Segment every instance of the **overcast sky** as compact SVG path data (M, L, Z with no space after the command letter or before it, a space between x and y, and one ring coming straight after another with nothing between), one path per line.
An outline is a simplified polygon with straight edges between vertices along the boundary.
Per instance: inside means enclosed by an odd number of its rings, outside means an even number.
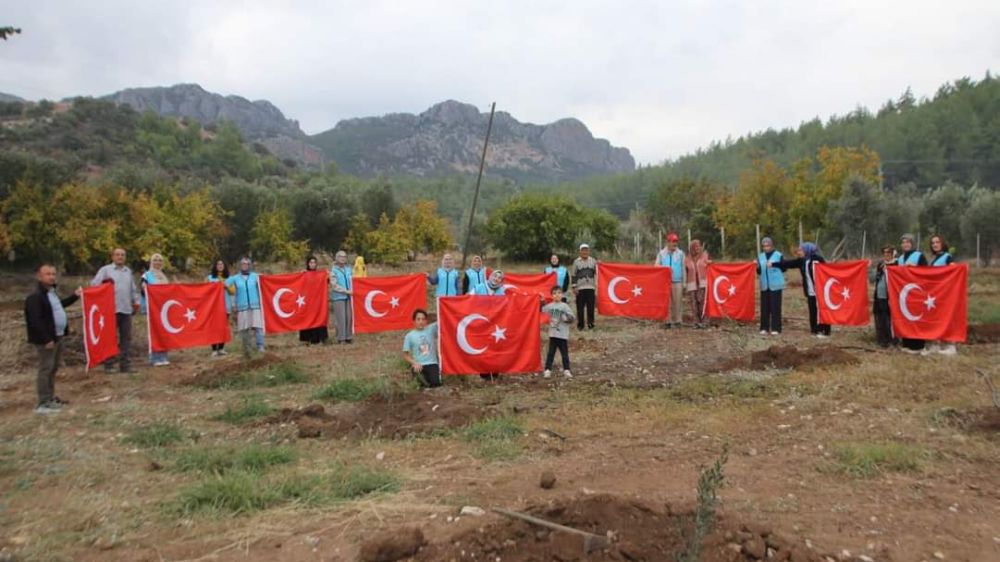
M583 120L597 136L630 149L640 163L654 163L689 152L716 140L766 128L794 126L806 119L844 113L859 105L875 107L911 86L917 96L931 96L940 84L966 75L979 80L987 70L1000 73L1000 4L997 0L936 2L908 1L647 1L383 1L379 0L296 2L7 0L0 15L0 24L21 27L24 32L0 44L0 91L32 99L105 94L128 87L197 82L210 91L272 101L309 134L330 128L341 118L421 111L440 100L457 99L487 110L491 101L520 120L544 124L569 115Z

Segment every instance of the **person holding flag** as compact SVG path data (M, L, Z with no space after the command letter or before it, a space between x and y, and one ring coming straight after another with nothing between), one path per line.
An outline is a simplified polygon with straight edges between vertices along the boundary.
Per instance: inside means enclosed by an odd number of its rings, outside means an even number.
M561 288L562 294L562 302L567 302L566 294L569 290L570 281L568 272L565 266L560 265L560 257L556 254L552 254L550 257L549 264L544 268L544 273L548 274L555 273L557 285Z
M760 280L760 335L779 335L782 330L782 299L785 282L783 271L778 267L783 257L780 251L775 249L772 237L763 237L761 241L762 252L758 255L756 267Z
M225 283L227 291L232 295L237 313L237 329L241 337L244 354L249 354L254 342L258 352L264 353L263 313L261 308L259 278L258 274L252 270L252 260L245 256L240 261L240 271L235 275L227 279ZM252 331L254 340L250 340Z
M145 289L147 285L170 283L169 279L163 271L164 259L162 255L158 253L151 254L149 264L149 268L140 278L141 292L141 309L144 314L147 313ZM150 351L149 356L149 361L152 366L157 367L170 365L170 363L167 352L160 352Z
M667 244L658 254L654 265L661 267L667 267L671 269L670 306L666 328L681 327L683 319L683 301L686 269L684 252L678 248L679 238L676 233L670 232L667 237Z
M873 276L869 278L874 282L873 309L877 344L883 348L887 348L894 343L886 275L886 267L892 265L895 260L895 248L891 245L886 245L881 249L882 255L882 261L876 264Z
M572 378L570 363L568 343L570 325L576 320L569 306L564 300L562 287L557 285L551 288L552 303L544 304L543 296L538 296L543 303L542 312L550 315L549 330L549 342L543 374L543 378L550 378L556 351L560 353L563 369L563 375L568 378Z
M596 286L597 262L591 255L590 245L584 243L579 246L579 256L573 262L571 275L572 289L576 301L577 311L577 326L580 331L586 328L593 329L595 324Z
M334 320L338 343L345 344L353 344L353 312L351 302L353 291L351 267L347 265L347 255L345 251L341 250L335 254L335 261L330 271L331 291L331 298L333 306Z
M112 263L101 267L91 281L91 286L95 287L105 282L113 282L115 290L115 313L118 335L119 353L117 357L107 360L104 364L105 372L109 373L114 371L114 366L117 361L120 373L131 373L130 359L129 355L132 335L132 317L140 308L139 291L137 287L131 270L126 264L126 251L122 248L115 248L112 253Z
M693 239L689 245L689 252L684 262L685 268L685 289L689 296L696 328L705 328L705 298L708 285L707 280L707 266L712 263L708 252L703 249L700 239Z
M826 262L815 243L809 242L803 242L797 250L797 257L790 260L781 259L777 266L782 271L795 268L799 270L802 276L803 289L807 302L809 314L810 332L814 337L823 338L829 337L831 332L830 325L819 323L816 290L814 276L814 264Z
M327 344L329 339L327 323L323 325L299 331L299 341L305 343L312 345L321 344ZM313 272L317 271L318 265L318 260L313 254L306 257L306 272ZM363 258L362 260L362 268L364 267ZM328 317L325 319L328 321Z
M218 259L213 262L212 267L206 279L209 282L224 283L230 277L228 267L223 259ZM228 355L224 348L226 343L222 342L220 343L212 344L211 348L213 357L218 357ZM224 304L227 316L230 315L233 308L232 296L228 290L224 290L223 293Z
M496 270L490 274L485 283L479 284L471 288L468 294L477 295L488 295L503 296L506 292L504 285L504 271Z
M427 274L428 283L436 287L435 293L436 297L449 296L456 296L461 294L460 290L459 275L458 271L454 268L454 259L451 253L446 253L442 258L441 265L434 274Z
M65 298L59 298L57 291L57 279L55 265L44 263L36 268L36 288L24 301L24 312L28 343L35 345L38 356L38 367L36 379L36 389L38 397L35 413L41 415L58 413L62 407L68 403L55 395L54 382L61 358L65 335L69 335L69 324L65 308L76 302L81 294L80 288L76 293Z
M410 365L413 372L419 379L422 385L433 388L442 386L437 347L437 322L428 324L428 315L425 309L416 309L412 316L414 328L405 335L403 346L403 356Z
M931 252L930 266L935 267L945 267L954 264L954 257L949 253L947 244L939 233L930 237L929 243ZM946 343L934 341L927 348L922 351L922 355L929 355L933 353L939 353L943 355L957 355L957 349L954 343Z
M929 264L923 254L915 247L915 239L913 235L908 233L901 236L900 246L901 252L897 259L896 266L904 267L921 266L925 266ZM903 351L907 353L916 354L921 352L925 347L925 341L920 339L906 338L902 338L900 344Z
M484 267L482 257L478 255L474 255L471 259L471 266L466 270L462 280L462 294L468 294L477 286L485 285L490 274L489 269Z

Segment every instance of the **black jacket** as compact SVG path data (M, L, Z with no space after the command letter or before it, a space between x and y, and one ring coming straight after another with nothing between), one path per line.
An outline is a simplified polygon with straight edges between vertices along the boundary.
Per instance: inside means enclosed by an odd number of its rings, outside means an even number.
M52 308L48 296L48 290L39 283L36 290L25 299L24 309L28 342L33 344L44 345L57 340ZM79 299L75 294L60 300L64 308L70 306ZM67 325L66 334L69 335L69 325Z
M818 253L815 253L812 258L795 258L788 260L782 259L777 266L784 271L791 269L798 269L801 273L803 282L802 285L805 296L810 297L808 293L808 288L811 283L814 287L815 294L815 285L813 277L813 270L812 266L816 263L825 263L825 259Z

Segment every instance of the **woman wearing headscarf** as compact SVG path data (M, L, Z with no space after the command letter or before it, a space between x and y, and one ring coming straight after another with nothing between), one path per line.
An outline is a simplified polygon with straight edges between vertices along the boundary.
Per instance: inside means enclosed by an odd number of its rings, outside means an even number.
M476 295L501 296L505 296L504 277L504 273L500 270L493 270L485 284L481 284L471 289L469 294ZM480 373L481 379L493 381L501 374L499 373Z
M323 325L299 331L299 341L313 345L318 344L324 344L328 342L328 328L326 322ZM315 256L311 255L306 257L305 272L313 272L317 271L318 261Z
M707 287L707 266L712 262L707 252L703 248L699 239L693 239L689 245L689 251L684 261L686 272L685 278L686 282L685 289L689 296L696 328L701 328L705 327L704 318L705 298Z
M484 266L482 257L478 255L474 255L471 259L471 266L465 271L462 282L462 294L468 294L477 286L485 285L490 274L490 270Z
M806 242L801 244L797 251L797 257L790 260L780 260L779 266L783 272L793 268L798 268L802 276L802 282L803 290L807 299L811 334L819 338L830 337L830 326L819 323L816 292L814 277L814 267L816 263L825 263L824 259L815 243Z
M170 283L169 279L163 271L164 263L164 259L162 255L158 253L154 253L150 258L148 270L141 277L140 283L141 297L141 307L144 312L147 310L146 295L145 287L148 285ZM166 352L155 352L151 351L149 354L149 363L155 367L169 365L170 361Z
M218 259L213 262L212 267L206 280L209 282L225 283L229 276L228 266L223 259ZM224 289L223 294L224 304L227 316L227 326L228 324L228 315L231 314L233 306L232 299L232 295ZM212 356L216 357L224 356L228 353L224 350L225 342L212 344Z
M553 253L550 257L549 264L544 268L544 273L548 274L552 273L556 273L556 285L560 287L564 295L561 302L567 302L567 298L565 295L569 293L570 279L569 273L566 267L561 265L559 256Z
M928 265L926 258L915 246L915 237L911 234L905 234L901 237L900 248L901 252L898 257L895 265L901 267L924 266ZM918 339L902 338L900 342L901 348L904 352L916 354L921 352L925 347L925 340Z
M237 327L242 343L244 354L249 355L252 349L252 344L256 344L257 351L263 353L265 349L264 342L263 319L260 297L259 277L257 273L253 271L253 261L245 255L240 261L240 269L238 273L228 278L225 283L228 291L233 297L234 305L237 315Z
M360 255L356 257L355 262L353 268L353 278L363 278L367 277L367 270L364 258Z
M340 249L335 256L335 261L330 271L330 277L334 316L334 320L338 343L353 344L353 314L351 300L353 293L352 272L351 267L347 265L347 253Z
M759 276L760 294L760 331L761 335L780 335L782 328L782 297L785 281L783 272L779 265L783 257L780 251L775 249L773 241L770 237L764 237L761 241L762 251L757 258L757 272Z
M450 296L457 296L461 294L461 290L460 273L454 268L454 258L451 253L447 253L442 256L441 265L434 273L427 274L427 281L435 287L435 297Z
M947 267L954 263L954 258L948 250L948 246L942 236L935 234L929 240L931 255L929 261L929 265L933 267ZM954 343L948 343L933 341L921 354L927 355L934 353L939 353L945 355L954 355L958 353Z

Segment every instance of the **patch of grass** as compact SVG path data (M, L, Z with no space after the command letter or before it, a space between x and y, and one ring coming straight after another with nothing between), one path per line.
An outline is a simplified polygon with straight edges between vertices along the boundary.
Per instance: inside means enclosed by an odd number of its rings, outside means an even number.
M669 396L676 400L690 402L701 402L709 400L725 398L734 399L772 399L784 396L790 391L790 384L783 379L773 378L765 380L754 380L725 378L710 376L704 376L690 379L669 389Z
M294 384L302 384L310 382L310 378L301 365L291 361L285 361L264 367L235 373L226 376L216 377L208 377L202 382L197 383L200 387L215 389L244 389L260 387L273 387Z
M272 414L276 409L266 403L259 397L254 396L245 398L241 404L237 406L227 406L224 412L213 417L212 420L221 421L233 424L239 424L249 420L266 416Z
M310 475L292 474L277 478L264 478L254 473L234 472L216 476L181 491L176 502L177 511L184 516L202 512L220 515L242 515L293 502L311 506L347 501L379 493L390 493L400 490L400 481L395 475L381 470L358 466L335 465L328 473Z
M406 383L385 377L375 378L338 378L322 387L313 395L314 399L320 400L354 402L362 401L377 395L387 400L413 391L419 388L415 381L409 379Z
M988 302L984 299L980 298L978 303L973 306L971 302L968 311L968 318L970 323L1000 323L1000 302Z
M477 456L491 461L502 460L511 460L520 456L522 449L520 438L524 435L525 431L520 421L514 416L507 415L488 418L472 423L461 432L464 440L475 445Z
M238 449L229 447L225 448L205 448L184 450L179 453L175 465L176 469L183 472L196 471L208 473L221 474L233 471L263 472L271 466L290 463L294 460L294 455L291 449L280 447L268 447L257 445L252 445L246 448Z
M130 434L122 439L122 443L134 445L141 448L155 448L168 446L185 440L186 436L182 428L176 424L160 422L138 427L132 430Z
M835 463L832 467L832 471L857 478L868 478L887 471L898 472L912 472L920 470L922 462L926 455L922 449L898 443L848 443L837 445L833 450Z

